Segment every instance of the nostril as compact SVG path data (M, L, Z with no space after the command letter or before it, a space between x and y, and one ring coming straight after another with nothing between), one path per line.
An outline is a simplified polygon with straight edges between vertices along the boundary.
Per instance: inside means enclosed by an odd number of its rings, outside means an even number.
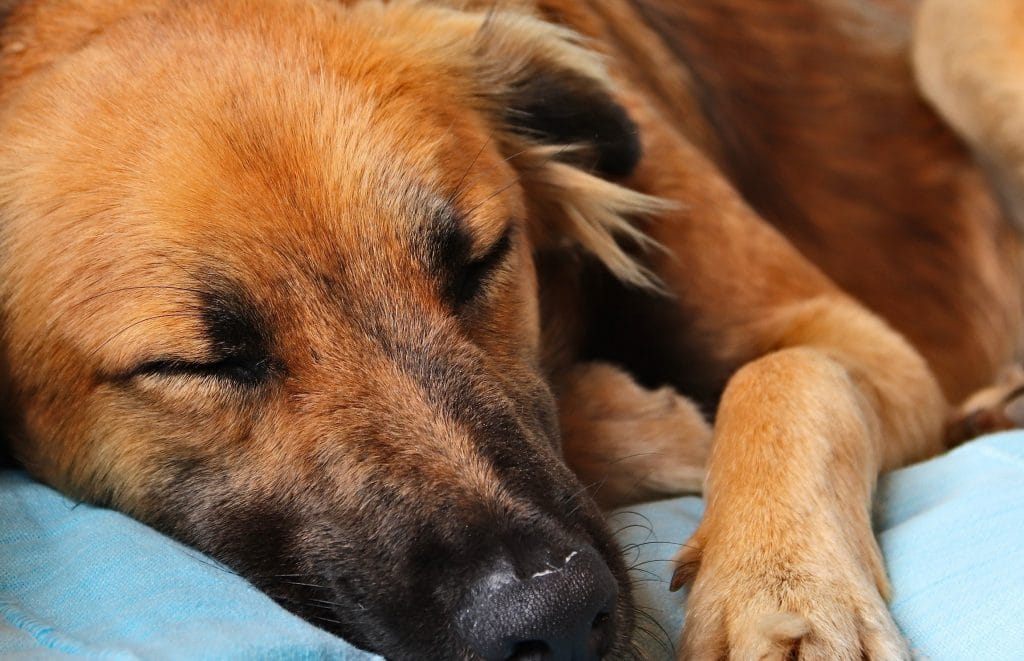
M511 655L506 661L546 661L552 657L552 652L550 646L542 641L526 641L516 645Z

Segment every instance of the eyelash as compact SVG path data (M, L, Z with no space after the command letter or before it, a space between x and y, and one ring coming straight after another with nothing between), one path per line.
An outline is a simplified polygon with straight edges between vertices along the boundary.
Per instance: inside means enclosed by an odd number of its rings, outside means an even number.
M510 227L487 253L478 259L467 262L457 273L451 289L457 307L461 307L467 304L477 297L491 275L504 262L512 247L512 231Z

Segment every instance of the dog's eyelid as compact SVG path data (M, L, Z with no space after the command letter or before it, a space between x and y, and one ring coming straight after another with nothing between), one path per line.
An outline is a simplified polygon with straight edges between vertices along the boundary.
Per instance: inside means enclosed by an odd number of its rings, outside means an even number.
M122 376L119 380L126 381L149 377L178 378L196 377L217 379L245 386L254 386L264 382L269 375L277 369L269 358L248 359L236 356L229 356L223 358L206 361L198 361L174 357L157 358L143 362Z
M487 247L479 256L473 257L469 260L469 264L476 264L499 261L509 251L516 228L514 224L509 224L503 231L496 240Z
M453 284L454 301L457 307L462 307L476 298L491 274L499 267L511 251L515 229L514 225L510 225L496 242L480 257L468 260L460 269Z

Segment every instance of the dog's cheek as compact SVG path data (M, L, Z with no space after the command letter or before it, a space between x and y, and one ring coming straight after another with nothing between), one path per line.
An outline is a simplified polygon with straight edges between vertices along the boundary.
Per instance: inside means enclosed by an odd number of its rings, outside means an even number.
M306 495L290 500L281 493L271 498L239 494L207 520L192 542L246 577L285 608L314 624L341 636L363 648L399 658L445 658L461 644L443 633L451 605L436 589L446 575L426 581L413 560L418 557L408 533L417 530L412 539L420 539L426 530L441 528L444 522L419 520L429 516L426 503L420 512L409 503L400 503L383 487L367 489L361 507L353 511L342 505L332 508L330 495L319 490L322 485L310 485ZM433 557L432 564L448 567L441 557Z
M205 553L239 573L261 588L268 588L297 573L301 556L295 549L304 519L298 504L245 475L227 458L179 454L166 456L159 460L159 478L153 481L138 517L155 528ZM289 590L277 591L286 596Z

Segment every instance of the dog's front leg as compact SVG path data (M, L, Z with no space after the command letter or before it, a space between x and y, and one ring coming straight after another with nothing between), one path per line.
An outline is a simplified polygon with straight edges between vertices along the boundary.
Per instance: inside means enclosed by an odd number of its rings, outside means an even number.
M889 585L871 527L870 506L877 472L938 449L945 402L924 363L906 343L880 321L838 295L796 306L783 316L781 348L750 363L736 373L726 387L717 419L706 487L707 509L699 529L678 554L675 587L692 580L681 656L690 659L836 659L906 659L907 648L885 605Z

